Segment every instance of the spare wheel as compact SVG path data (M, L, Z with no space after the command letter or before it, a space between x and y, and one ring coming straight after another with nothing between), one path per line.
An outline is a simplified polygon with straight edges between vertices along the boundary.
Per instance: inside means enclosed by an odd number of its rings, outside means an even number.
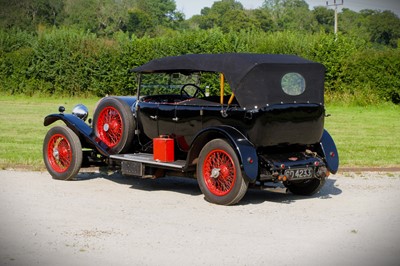
M113 97L107 97L100 100L95 110L93 118L93 126L96 136L105 144L109 147L109 154L116 154L126 152L130 149L134 135L135 124L132 112L128 104L119 98Z

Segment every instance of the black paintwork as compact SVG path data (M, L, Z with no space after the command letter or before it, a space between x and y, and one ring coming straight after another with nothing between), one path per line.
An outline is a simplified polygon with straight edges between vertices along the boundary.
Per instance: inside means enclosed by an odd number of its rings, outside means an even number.
M252 143L240 132L236 128L229 126L218 126L214 127L205 128L197 134L187 157L187 166L190 166L191 162L195 159L200 151L206 143L212 139L217 138L223 138L227 139L237 152L240 160L242 164L241 165L244 174L251 182L255 182L258 176L258 155L256 149Z
M331 173L336 174L338 170L339 166L339 155L335 144L330 134L325 130L324 131L324 132L320 142L321 147L325 160L326 160L328 169Z
M138 109L137 114L141 128L141 132L151 139L161 135L172 135L179 139L178 144L180 149L184 151L188 151L197 132L205 128L224 125L233 126L241 132L257 147L276 146L274 145L313 144L319 142L323 133L324 115L324 106L317 104L283 104L275 105L258 109L247 110L238 106L207 106L205 102L200 105L191 104L187 103L184 105L179 104L139 102L137 105Z
M76 116L71 114L65 114L62 113L58 114L52 114L45 117L44 122L44 126L47 126L59 120L63 121L66 125L74 131L80 139L82 144L82 148L96 148L101 154L105 156L109 156L109 149L106 144L105 144L94 135L92 128L83 121Z
M252 109L256 106L261 107L267 104L302 102L304 103L309 102L323 104L324 96L324 78L325 68L322 64L304 59L300 57L292 55L260 54L238 53L229 53L225 54L191 54L179 56L167 57L153 60L131 71L144 74L155 73L176 73L215 72L224 74L241 107ZM307 90L302 94L295 97L285 94L281 89L281 80L283 75L290 72L297 72L304 76L307 82Z
M119 97L130 106L136 121L134 144L130 153L139 152L152 153L152 139L165 134L175 139L175 159L186 160L184 171L192 171L202 147L209 141L216 138L224 138L230 143L238 155L244 175L250 182L255 182L261 175L270 176L283 164L287 167L312 167L316 164L327 167L331 173L336 173L339 165L337 149L329 133L324 130L325 109L323 103L323 94L324 66L295 56L240 54L226 54L222 55L191 55L158 59L133 70L142 74L157 72L171 73L176 72L187 73L201 71L217 71L225 74L235 94L235 101L229 105L219 103L219 97L190 98L172 94L144 96L134 97ZM108 147L95 136L91 127L75 116L64 114L55 114L45 117L45 127L57 120L62 120L80 137L83 147L95 149L105 157L109 156ZM307 89L303 94L296 96L286 95L282 90L280 81L286 72L296 72L302 74L306 81ZM295 162L290 161L291 156L297 158Z

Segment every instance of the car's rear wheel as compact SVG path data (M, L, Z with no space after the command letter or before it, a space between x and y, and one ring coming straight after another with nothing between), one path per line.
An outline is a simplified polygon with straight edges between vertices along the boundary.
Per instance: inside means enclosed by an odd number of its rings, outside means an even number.
M127 103L120 99L113 97L106 97L99 102L94 113L93 120L93 126L96 136L110 148L109 152L112 154L118 154L127 151L131 147L134 134L134 120L132 112Z
M309 196L314 194L318 192L325 183L325 178L318 179L316 178L315 178L307 180L301 181L294 183L289 183L285 184L285 185L290 192L297 195Z
M70 128L62 126L57 126L50 129L46 134L43 145L43 156L46 168L50 174L54 179L65 180L73 179L79 171L82 163L82 149L80 141L78 137Z
M201 190L208 201L212 203L223 205L230 205L235 204L240 201L247 191L248 185L248 181L243 178L238 157L232 147L224 139L216 139L207 143L200 152L199 161L197 168L197 179Z

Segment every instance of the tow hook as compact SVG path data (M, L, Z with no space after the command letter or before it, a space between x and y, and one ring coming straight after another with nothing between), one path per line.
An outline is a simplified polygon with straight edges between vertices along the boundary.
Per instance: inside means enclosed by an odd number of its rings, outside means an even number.
M316 178L320 179L327 178L329 175L330 174L326 167L319 167L316 173Z

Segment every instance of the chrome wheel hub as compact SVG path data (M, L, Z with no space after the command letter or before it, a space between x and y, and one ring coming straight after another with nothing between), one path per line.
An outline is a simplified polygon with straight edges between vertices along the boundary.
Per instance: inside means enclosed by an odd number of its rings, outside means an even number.
M53 151L53 156L57 161L59 158L59 153L58 149L54 148Z
M220 168L213 168L211 172L211 177L215 179L219 177L220 173Z
M109 125L107 122L105 125L104 123L103 129L106 133L109 129Z

